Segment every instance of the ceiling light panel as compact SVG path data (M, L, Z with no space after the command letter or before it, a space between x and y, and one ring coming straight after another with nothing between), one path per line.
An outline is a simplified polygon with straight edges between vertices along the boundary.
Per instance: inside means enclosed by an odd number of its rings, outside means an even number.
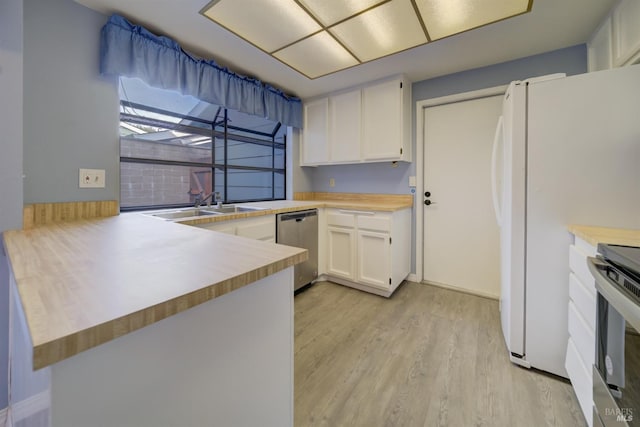
M435 40L475 28L527 12L529 8L529 0L415 0L431 39Z
M295 41L308 36L320 30L320 25L310 16L293 0L216 0L205 7L200 13L265 51L272 52Z
M427 42L426 36L416 15L410 0L392 0L353 18L343 22L329 29L357 58L363 62L375 59L407 49Z
M302 0L298 1L305 7L325 26L330 26L349 17L362 12L378 4L383 3L388 0Z
M325 32L321 32L285 48L273 54L278 59L310 78L315 78L321 76L346 68L357 65L358 61L333 38Z

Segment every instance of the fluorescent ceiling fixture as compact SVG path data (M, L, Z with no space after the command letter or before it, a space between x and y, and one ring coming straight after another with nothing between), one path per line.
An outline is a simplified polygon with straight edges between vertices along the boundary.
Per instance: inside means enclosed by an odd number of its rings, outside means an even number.
M396 0L384 4L330 28L329 32L333 34L362 62L366 62L423 44L428 41L417 16L410 1L400 1Z
M462 32L529 12L532 8L533 0L214 0L201 11L203 15L311 79L319 77Z
M518 15L530 10L530 0L415 0L426 27L432 40L440 39L510 17Z
M354 15L365 11L377 5L387 2L389 0L349 0L337 1L315 0L300 0L300 4L313 14L324 26L328 26L333 25Z
M319 33L274 53L275 57L299 72L312 79L324 75L359 64L360 62L355 58L330 35L324 31Z
M269 53L295 41L308 36L321 29L320 25L293 0L216 0L209 4L202 13L209 18L253 44Z

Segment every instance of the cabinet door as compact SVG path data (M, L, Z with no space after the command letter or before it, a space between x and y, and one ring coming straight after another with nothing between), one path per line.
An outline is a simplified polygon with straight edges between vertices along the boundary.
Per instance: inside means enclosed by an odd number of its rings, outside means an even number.
M329 132L330 158L332 163L345 162L357 162L360 160L361 124L361 90L356 90L332 96L329 101L330 120L329 121Z
M355 229L327 226L327 245L328 247L327 274L351 280L355 280Z
M613 11L614 47L615 65L618 66L626 65L633 60L640 49L640 25L637 24L640 20L640 1L636 0L622 0Z
M607 17L588 43L588 64L589 72L604 70L612 68L612 31L611 18Z
M403 133L402 124L403 105L402 98L402 83L399 79L386 82L366 87L362 90L363 102L362 108L363 116L363 155L365 160L388 159L400 158L401 154Z
M324 98L304 104L304 124L302 144L303 143L301 164L305 165L310 165L326 163L329 159L328 144L328 98Z
M385 289L389 289L391 285L390 264L391 253L390 252L390 236L386 233L358 230L358 260L357 264L358 278L358 282Z
M254 218L250 218L239 220L236 230L236 235L249 238L256 240L260 240L268 242L275 243L275 215L267 215L269 216Z

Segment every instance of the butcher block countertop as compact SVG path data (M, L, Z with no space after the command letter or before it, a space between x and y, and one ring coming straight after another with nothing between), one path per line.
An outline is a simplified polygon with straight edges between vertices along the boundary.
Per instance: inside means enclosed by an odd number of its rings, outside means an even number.
M24 230L4 232L4 246L10 261L32 340L34 369L39 369L252 283L308 259L306 250L185 226L325 207L356 210L396 211L413 206L413 195L382 195L339 193L296 193L296 200L269 201L241 204L261 208L253 211L190 218L168 221L139 212L117 215L117 201L48 203L24 206Z
M88 219L51 224L26 230L4 232L4 243L23 306L32 340L34 370L44 367L249 284L307 259L308 255L306 250L248 239L182 225L139 214L124 214L100 219Z
M570 225L568 228L569 232L595 246L600 243L630 246L640 246L640 230L632 229L626 229L612 228L578 225Z
M306 209L321 208L336 208L348 210L359 210L391 212L404 209L411 208L413 204L413 196L397 196L381 199L361 199L355 198L348 200L337 199L323 200L286 200L246 203L242 203L241 206L261 208L262 210L235 213L231 214L193 217L180 219L175 221L183 224L192 225L204 224L214 222L290 212Z

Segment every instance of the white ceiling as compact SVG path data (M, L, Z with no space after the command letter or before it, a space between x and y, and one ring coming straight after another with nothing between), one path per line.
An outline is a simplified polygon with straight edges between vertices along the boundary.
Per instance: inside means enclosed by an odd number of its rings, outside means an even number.
M396 74L404 73L412 82L529 56L586 42L597 26L617 0L533 0L532 12L428 44L313 80L307 78L198 13L210 0L75 0L79 3L108 15L118 13L157 34L169 36L180 43L185 50L210 59L239 73L252 76L302 98L306 98Z

